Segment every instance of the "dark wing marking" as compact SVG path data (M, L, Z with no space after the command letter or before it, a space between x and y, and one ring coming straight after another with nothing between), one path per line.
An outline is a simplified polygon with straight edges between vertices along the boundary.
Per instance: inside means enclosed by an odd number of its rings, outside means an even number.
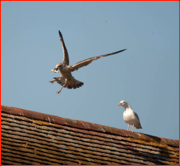
M61 43L62 43L63 53L64 54L63 61L62 62L67 64L68 66L69 64L69 57L68 52L65 45L63 38L63 37L60 31L59 30L59 35Z
M136 112L134 112L135 117L137 118L139 122L140 122L139 118Z
M125 49L115 52L107 54L94 57L86 59L75 64L70 66L70 70L73 71L78 70L80 68L85 66L89 64L93 61L98 59L102 57L107 57L105 56L113 55L124 51L127 49Z

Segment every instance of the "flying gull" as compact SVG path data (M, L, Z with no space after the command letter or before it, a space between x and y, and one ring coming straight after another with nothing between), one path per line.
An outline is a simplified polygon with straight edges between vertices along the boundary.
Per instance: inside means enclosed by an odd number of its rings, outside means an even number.
M55 81L61 85L62 87L61 89L56 92L59 94L64 86L64 88L73 89L71 88L75 89L81 87L84 83L75 79L72 75L71 72L72 72L91 63L91 62L100 58L119 53L126 50L127 49L125 49L115 52L103 55L90 58L84 60L77 63L73 65L69 65L69 57L68 52L65 45L63 38L63 37L60 31L59 30L59 34L60 40L62 44L63 52L64 56L62 62L57 64L54 70L52 70L52 71L57 73L59 69L60 73L60 77L55 77L49 82L54 83Z
M132 125L132 131L133 133L133 129L134 125L137 129L142 129L142 127L140 123L140 120L136 112L133 111L131 107L126 101L122 100L122 101L118 103L118 106L122 106L126 109L125 110L123 113L123 117L124 121L128 124L128 131L129 129L129 125Z

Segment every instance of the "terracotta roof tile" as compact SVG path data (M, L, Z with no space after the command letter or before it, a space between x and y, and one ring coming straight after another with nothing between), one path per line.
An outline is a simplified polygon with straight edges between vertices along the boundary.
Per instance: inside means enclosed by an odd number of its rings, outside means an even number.
M74 165L78 164L85 165L108 165L122 165L126 164L131 165L138 165L136 164L145 165L149 164L152 165L169 165L179 165L179 141L175 140L158 137L124 130L78 120L73 120L26 110L13 107L1 106L1 140L2 142L1 157L3 165L12 165L10 164L18 165L22 164L27 165L40 165L44 164L49 165Z

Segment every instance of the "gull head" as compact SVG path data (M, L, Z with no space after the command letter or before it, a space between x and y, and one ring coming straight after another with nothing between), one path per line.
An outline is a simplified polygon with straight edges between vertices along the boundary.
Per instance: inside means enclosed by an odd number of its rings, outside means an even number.
M63 68L63 63L58 63L55 68L54 70L58 70L59 68L59 70Z
M123 100L119 102L118 105L119 106L123 106L125 108L129 107L129 104L125 101Z
M58 70L61 70L63 68L63 64L62 63L58 63L54 69L52 70L50 70L56 73L58 73Z

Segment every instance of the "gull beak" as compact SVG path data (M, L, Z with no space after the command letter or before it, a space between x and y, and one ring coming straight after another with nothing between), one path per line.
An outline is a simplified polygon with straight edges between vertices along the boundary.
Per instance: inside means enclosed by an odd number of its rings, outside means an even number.
M119 103L118 102L118 106L121 106L123 104Z

